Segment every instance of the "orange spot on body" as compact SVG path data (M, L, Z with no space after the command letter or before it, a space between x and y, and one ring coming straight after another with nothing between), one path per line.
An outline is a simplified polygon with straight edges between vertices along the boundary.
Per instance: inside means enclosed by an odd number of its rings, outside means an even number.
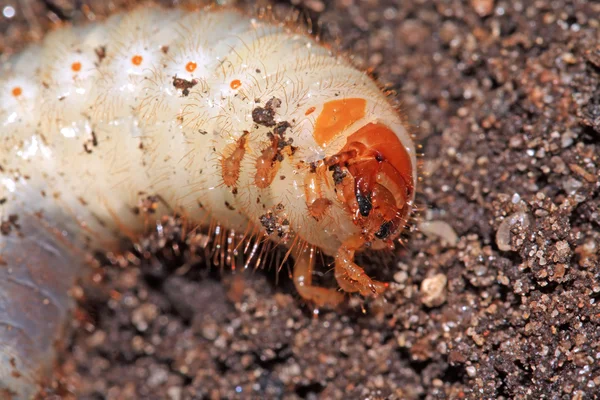
M330 143L333 139L354 123L365 117L366 109L366 100L362 98L348 98L344 99L334 100L325 103L321 112L316 121L315 128L313 132L313 136L316 142L321 146L325 146Z
M311 107L305 112L305 116L307 116L313 113L316 109L316 107Z
M12 89L12 95L15 97L19 97L22 93L22 88L17 86Z
M71 67L72 71L77 72L79 72L81 70L82 66L80 62L75 62L71 64Z
M131 59L132 64L136 66L140 66L143 60L143 57L140 55L134 55Z
M194 62L191 61L187 63L185 68L186 70L187 71L191 73L194 72L197 67L197 64Z
M238 89L242 84L240 80L236 79L234 80L232 80L230 84L230 87L235 90L236 89Z

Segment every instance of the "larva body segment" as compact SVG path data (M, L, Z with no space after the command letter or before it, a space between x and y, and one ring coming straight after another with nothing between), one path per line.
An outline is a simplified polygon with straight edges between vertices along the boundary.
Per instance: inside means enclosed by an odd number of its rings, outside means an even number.
M48 376L53 365L56 347L62 347L58 341L63 337L66 320L72 308L72 301L69 290L73 285L75 276L81 274L81 254L76 251L49 226L40 226L40 219L22 213L17 223L19 227L3 228L12 232L2 238L2 248L0 268L0 393L2 398L14 399L27 398L34 394L44 376Z
M99 24L59 30L48 35L40 46L33 46L2 65L0 82L0 209L4 230L0 238L1 275L0 318L0 357L12 367L0 370L0 383L23 398L33 393L35 380L52 359L52 341L38 341L36 334L55 339L69 309L68 288L84 269L75 267L84 250L114 245L122 235L136 236L148 221L138 213L146 200L155 215L178 212L200 225L217 224L220 228L237 232L239 237L268 237L291 248L296 261L293 278L301 296L319 306L336 306L343 298L342 292L310 285L315 248L336 258L335 276L342 290L367 295L382 293L385 285L371 280L353 260L355 250L388 248L402 230L412 208L416 181L414 145L399 115L372 79L307 36L280 25L250 18L234 10L198 11L166 10L152 7L114 16ZM15 331L24 333L18 340Z

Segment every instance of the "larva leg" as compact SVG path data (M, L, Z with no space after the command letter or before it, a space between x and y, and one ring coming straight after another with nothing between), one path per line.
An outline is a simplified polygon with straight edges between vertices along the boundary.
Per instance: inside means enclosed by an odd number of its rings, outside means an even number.
M323 197L321 190L321 179L317 172L308 172L304 180L304 184L306 204L310 215L317 221L321 220L332 203L329 199Z
M270 146L263 150L261 154L256 161L256 173L254 182L256 186L262 189L269 187L273 180L279 168L278 139L274 137Z
M246 151L245 149L247 138L247 133L240 137L240 138L236 144L233 144L233 149L231 154L221 160L222 176L224 184L229 187L233 187L237 184L240 174L241 163Z
M354 262L354 256L355 250L360 239L351 239L341 246L336 256L335 263L335 276L338 283L343 290L349 292L359 292L362 296L367 296L371 295L376 296L384 292L387 288L387 284L373 280L365 273L363 269Z
M312 276L314 265L314 251L304 249L296 254L293 278L295 286L298 292L304 299L313 303L318 307L329 307L333 308L338 306L344 299L344 294L336 290L314 286L312 284Z

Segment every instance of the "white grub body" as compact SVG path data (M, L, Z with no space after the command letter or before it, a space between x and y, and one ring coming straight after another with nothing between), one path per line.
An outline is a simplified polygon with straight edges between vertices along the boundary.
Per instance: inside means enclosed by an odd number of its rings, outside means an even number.
M105 22L51 32L40 45L34 45L0 65L0 219L7 222L12 215L19 217L14 224L8 223L9 234L0 235L0 256L6 267L0 266L0 385L24 398L32 394L40 370L53 358L48 343L36 342L36 334L52 339L59 333L70 303L66 291L81 268L69 266L76 257L71 249L105 248L127 233L142 233L148 220L139 214L139 204L150 195L159 200L155 216L176 211L199 224L217 223L224 229L261 234L266 230L260 218L270 214L286 221L284 234L273 234L273 240L287 244L299 239L333 256L343 241L358 230L334 192L334 185L325 182L321 189L332 205L323 219L311 218L307 213L305 178L311 164L337 152L344 146L346 135L369 123L383 123L395 132L415 164L415 147L396 110L391 106L376 84L365 74L306 35L279 24L253 19L235 10L189 11L149 7L110 17ZM285 137L293 140L294 151L284 154L274 178L266 188L256 186L256 160L271 142L272 127L255 123L252 111L275 98L274 123L289 122ZM326 146L316 142L312 131L326 101L345 98L366 99L365 115L350 124ZM223 184L222 161L245 136L246 140L235 186ZM39 246L39 251L30 251L32 240ZM14 339L16 330L22 339Z

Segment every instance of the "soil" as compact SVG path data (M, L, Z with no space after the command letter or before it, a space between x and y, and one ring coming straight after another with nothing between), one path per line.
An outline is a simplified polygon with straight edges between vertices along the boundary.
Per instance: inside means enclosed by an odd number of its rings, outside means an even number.
M129 248L123 256L101 255L93 279L75 291L80 301L70 338L47 396L86 399L296 398L483 399L594 399L600 397L600 23L600 4L583 0L402 0L294 0L274 5L276 15L288 15L294 8L326 39L353 55L357 66L368 69L393 91L424 149L418 200L421 210L405 242L392 256L362 258L370 275L392 283L381 301L352 298L343 310L316 312L297 296L285 267L278 275L275 268L245 272L206 268L207 258L195 244L198 237L183 233L178 218L163 219L160 228ZM91 9L100 15L126 2L50 0L30 3L26 14L20 6L11 21L0 15L0 52L9 52L62 18L84 19ZM326 265L319 268L323 285L334 285Z

